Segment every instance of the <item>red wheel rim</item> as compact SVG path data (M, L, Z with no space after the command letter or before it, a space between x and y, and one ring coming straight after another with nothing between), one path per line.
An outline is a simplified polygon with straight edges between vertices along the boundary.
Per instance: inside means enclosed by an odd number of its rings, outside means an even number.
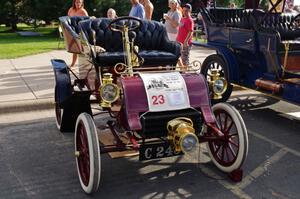
M80 156L77 158L78 166L80 174L82 181L85 186L88 186L90 174L90 159L88 143L87 134L85 127L82 121L80 121L77 129L76 144L77 146L76 150L80 152Z
M209 141L209 147L212 154L214 158L217 162L223 166L230 166L235 162L238 155L239 149L239 139L237 127L232 118L228 113L223 110L217 110L214 112L216 119L216 120L219 125L220 129L224 136L225 137L220 137L220 139L219 140ZM212 135L218 135L215 133L211 132L212 130L211 128L209 134Z
M62 121L61 114L61 110L58 104L59 103L55 103L55 107L56 119L58 124L61 125L61 119Z

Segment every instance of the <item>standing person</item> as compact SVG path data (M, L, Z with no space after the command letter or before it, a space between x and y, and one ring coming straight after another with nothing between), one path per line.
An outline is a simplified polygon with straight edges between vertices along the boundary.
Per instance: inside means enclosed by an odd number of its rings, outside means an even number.
M164 15L165 23L165 25L169 40L174 41L176 41L177 36L178 32L178 30L181 18L181 14L179 10L178 9L179 5L177 1L178 0L169 0L169 6L170 10L168 11L167 15Z
M107 12L107 18L113 19L117 18L116 12L113 8L109 8Z
M192 38L194 27L194 22L191 16L192 6L189 4L185 4L183 7L183 16L181 19L178 32L177 40L181 45L181 56L179 60L179 64L181 68L181 69L186 70L188 65L189 65L189 59L191 47Z
M86 10L84 8L84 0L73 0L72 6L68 11L68 16L88 16L88 14ZM72 67L76 64L77 58L77 54L73 53L72 62L70 66L71 67Z
M132 7L130 11L129 16L140 18L140 19L144 19L145 17L145 12L144 7L140 2L139 4L139 0L131 0Z
M150 20L152 19L152 15L153 13L154 7L150 0L141 0L140 3L144 6L145 14L145 19Z

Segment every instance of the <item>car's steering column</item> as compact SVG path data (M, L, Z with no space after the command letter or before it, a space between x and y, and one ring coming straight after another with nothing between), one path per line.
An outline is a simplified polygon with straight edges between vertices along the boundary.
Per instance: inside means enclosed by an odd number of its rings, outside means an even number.
M139 19L134 17L130 17L126 16L127 17L121 17L114 20L109 23L109 26L110 30L120 32L122 33L122 38L125 51L126 58L127 58L126 62L127 68L127 72L129 76L133 76L133 72L132 55L130 48L129 32L141 27L142 23L143 22Z

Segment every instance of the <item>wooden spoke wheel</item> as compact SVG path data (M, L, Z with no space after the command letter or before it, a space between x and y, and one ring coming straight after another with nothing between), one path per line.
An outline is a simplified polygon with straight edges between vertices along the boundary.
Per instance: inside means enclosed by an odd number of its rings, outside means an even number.
M209 154L213 162L221 171L226 172L231 172L236 169L240 168L246 158L248 151L248 137L246 127L241 116L237 110L232 106L226 103L220 103L213 106L212 109L216 119L216 121L223 135L217 140L208 141L207 146ZM208 135L217 135L210 127L208 131Z
M101 164L99 143L98 138L97 131L96 127L92 118L89 114L85 113L81 113L77 119L75 133L75 151L77 171L82 189L88 194L94 193L98 189L100 180Z

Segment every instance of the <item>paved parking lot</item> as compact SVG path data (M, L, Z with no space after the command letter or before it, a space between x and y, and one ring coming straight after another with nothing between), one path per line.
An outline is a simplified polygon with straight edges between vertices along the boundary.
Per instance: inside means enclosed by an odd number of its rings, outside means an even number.
M226 199L239 198L295 198L299 198L300 192L300 136L299 132L300 126L300 120L297 116L300 107L271 98L249 90L236 91L230 102L239 109L246 123L249 135L249 154L244 166L244 180L240 183L232 183L227 176L217 170L202 152L199 158L199 162L206 162L201 164L184 157L177 157L141 162L136 157L112 159L107 155L102 155L102 173L99 191L90 197L84 194L80 186L75 168L75 163L73 155L73 134L62 134L57 131L54 120L52 110L41 112L27 113L27 121L15 123L12 116L9 122L2 123L0 127L0 198L112 198L222 198Z

